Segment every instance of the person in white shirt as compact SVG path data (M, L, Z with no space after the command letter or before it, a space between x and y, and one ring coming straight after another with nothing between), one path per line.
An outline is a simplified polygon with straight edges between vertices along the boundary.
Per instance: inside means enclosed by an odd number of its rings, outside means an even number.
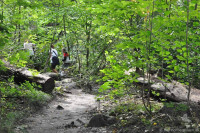
M60 64L59 63L58 53L56 49L55 50L53 45L51 45L51 52L50 50L51 54L50 52L50 58L51 68L53 72L58 73L57 69L56 71L56 66Z
M34 43L30 43L30 41L28 39L24 44L24 49L29 51L30 55L30 56L34 56L35 50L34 52L35 44Z

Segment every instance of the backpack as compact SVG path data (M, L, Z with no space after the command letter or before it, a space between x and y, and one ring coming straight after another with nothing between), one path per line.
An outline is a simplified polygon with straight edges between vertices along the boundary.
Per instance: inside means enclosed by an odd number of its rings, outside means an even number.
M59 58L58 58L56 53L53 51L54 52L56 56L54 56L53 55L52 60L55 65L60 65Z

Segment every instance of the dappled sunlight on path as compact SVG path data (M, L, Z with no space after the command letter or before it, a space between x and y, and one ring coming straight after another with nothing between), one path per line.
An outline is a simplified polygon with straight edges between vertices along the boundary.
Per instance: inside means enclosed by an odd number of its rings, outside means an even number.
M87 127L86 126L88 123L91 117L89 117L89 111L96 109L95 95L87 94L83 92L79 89L74 86L73 86L66 89L62 95L63 96L57 96L52 102L48 104L48 106L42 108L42 110L26 119L25 118L24 125L27 125L26 130L30 133L73 133L81 132L79 133L85 132L89 132ZM66 83L70 85L71 83Z

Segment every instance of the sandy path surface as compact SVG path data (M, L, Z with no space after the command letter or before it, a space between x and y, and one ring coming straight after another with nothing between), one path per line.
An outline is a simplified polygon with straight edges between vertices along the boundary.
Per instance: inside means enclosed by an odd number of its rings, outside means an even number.
M64 89L64 94L63 92L62 96L57 96L53 101L48 104L48 106L43 107L38 113L34 114L28 118L24 120L24 124L26 125L25 132L32 133L89 133L100 132L98 133L106 132L105 129L95 128L90 128L86 127L86 126L91 118L91 117L88 112L92 110L96 109L96 105L95 96L93 95L82 92L82 90L78 89L73 81L69 80L66 82L67 81L61 83ZM62 106L64 108L58 108L58 105Z

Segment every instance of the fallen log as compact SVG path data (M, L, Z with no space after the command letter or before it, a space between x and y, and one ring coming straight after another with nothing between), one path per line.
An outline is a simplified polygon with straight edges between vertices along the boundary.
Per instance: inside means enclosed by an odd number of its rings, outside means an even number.
M47 73L42 73L42 74L52 78L57 81L61 79L60 74L55 73L51 72L45 72Z
M8 78L12 76L13 74L14 76L14 81L18 84L24 83L25 81L29 81L31 83L35 82L36 84L41 86L41 88L37 87L42 91L47 93L51 93L55 86L55 82L54 79L46 75L40 74L36 74L33 72L28 70L28 68L16 68L16 67L12 65L7 62L5 62L5 65L7 69L6 71L0 71L0 74L3 75L3 76Z
M144 84L145 85L149 87L150 87L150 89L159 93L160 93L160 97L166 97L166 99L167 99L179 102L185 102L189 99L187 97L188 95L188 86L187 86L176 81L172 81L171 83L167 83L156 78L155 77L151 78L149 86L146 78L144 81L144 78L140 77L138 80L137 84L140 85ZM196 103L200 103L200 90L195 88L191 88L190 97L190 102Z

